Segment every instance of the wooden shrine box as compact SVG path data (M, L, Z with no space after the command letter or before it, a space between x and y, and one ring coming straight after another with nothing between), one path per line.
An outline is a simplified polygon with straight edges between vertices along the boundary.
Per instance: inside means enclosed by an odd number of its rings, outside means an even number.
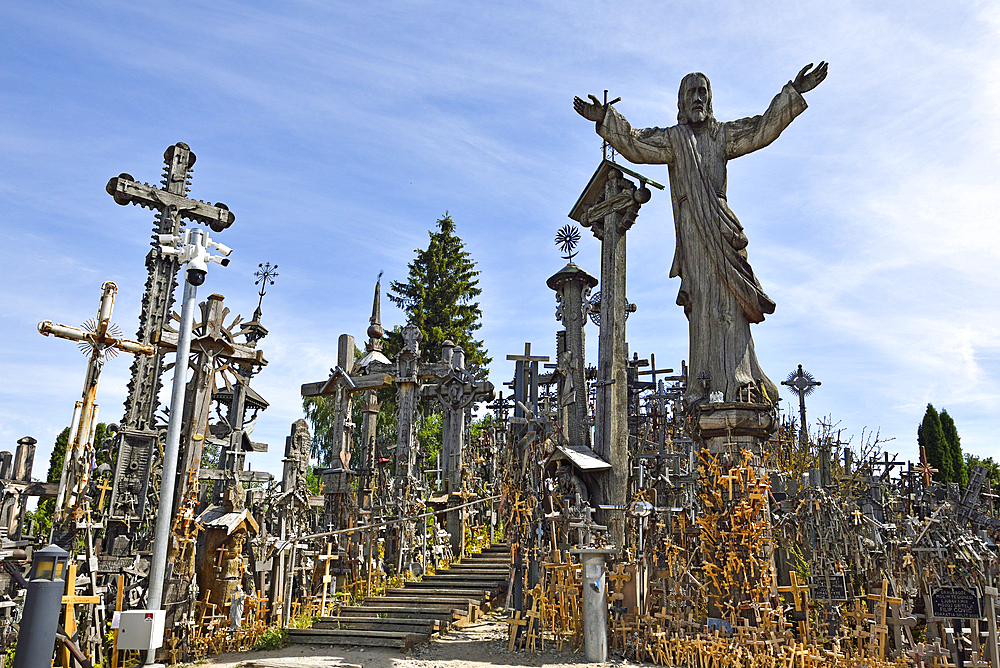
M351 490L351 485L357 474L353 470L340 468L323 469L320 473L320 479L322 486L322 491L323 495L349 493Z

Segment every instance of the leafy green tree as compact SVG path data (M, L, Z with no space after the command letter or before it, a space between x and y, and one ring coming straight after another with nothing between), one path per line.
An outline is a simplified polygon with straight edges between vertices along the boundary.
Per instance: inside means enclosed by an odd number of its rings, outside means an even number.
M406 282L392 281L388 295L390 301L406 312L410 322L419 328L424 337L421 346L421 361L429 362L439 359L444 340L450 340L464 349L467 367L479 378L485 378L491 360L482 340L474 340L474 333L481 328L482 313L476 298L483 292L478 286L478 271L462 240L455 233L455 224L447 212L437 222L438 231L429 231L430 240L427 249L416 249L416 258L408 265L409 274ZM386 351L390 357L402 348L402 330L397 328L388 333Z
M425 453L427 457L427 464L432 465L434 460L441 451L443 434L443 417L441 412L428 414L419 425L416 436L421 452Z
M971 471L977 466L983 466L987 471L987 479L990 483L990 488L995 495L1000 489L1000 463L998 463L991 457L981 458L976 455L970 454L965 454L964 457L966 470ZM994 499L984 495L982 499L995 507Z
M952 476L949 482L957 482L963 487L968 484L968 475L960 443L960 438L953 420L946 410L942 410L939 416L944 436L948 446L948 456L951 462Z
M954 475L951 457L949 455L949 446L944 433L939 415L932 404L928 404L925 414L917 433L918 439L918 445L924 448L927 459L931 466L939 470L933 477L940 482L948 482L952 480Z
M310 456L315 459L319 466L328 467L334 466L333 456L334 442L333 437L336 408L333 396L321 396L317 397L303 397L303 408L306 420L310 423L312 435ZM384 388L378 391L378 399L381 409L377 416L376 427L376 441L384 443L396 441L396 404L394 388ZM364 416L363 407L364 393L355 393L352 407L351 420L355 425L351 447L352 455L357 455L361 450L362 427ZM364 354L355 346L355 361ZM351 468L355 467L357 463L351 462Z
M45 482L50 483L60 483L70 429L66 426L56 438L50 458L49 466ZM47 537L51 530L56 501L55 497L46 497L39 500L36 510L28 515L33 521L35 535ZM96 452L96 463L99 465L106 462L107 451L102 446L111 433L105 423L98 423L95 432L94 444Z

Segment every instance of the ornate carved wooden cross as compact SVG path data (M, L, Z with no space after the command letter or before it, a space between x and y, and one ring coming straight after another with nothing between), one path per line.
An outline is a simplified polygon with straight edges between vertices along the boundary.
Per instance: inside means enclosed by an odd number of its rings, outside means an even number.
M164 154L165 165L160 189L137 181L127 173L110 180L106 189L119 205L132 204L158 212L153 234L178 235L184 219L210 226L219 233L234 223L235 217L223 203L213 205L186 197L190 186L190 176L196 157L187 144L179 143L168 148ZM144 344L152 343L169 319L174 298L178 261L176 256L164 255L155 242L146 261L149 273L137 337ZM161 353L146 361L137 361L132 370L131 391L126 403L126 414L122 424L123 429L142 430L152 428L158 403L157 398L162 370Z

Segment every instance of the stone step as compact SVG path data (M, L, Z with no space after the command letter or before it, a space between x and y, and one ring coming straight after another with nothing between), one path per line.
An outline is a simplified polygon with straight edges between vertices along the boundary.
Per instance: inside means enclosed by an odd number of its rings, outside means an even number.
M431 597L418 595L404 596L368 597L364 599L363 606L394 607L424 607L431 605L437 607L464 608L468 606L479 606L478 600L470 598L454 596L437 596Z
M406 651L417 644L429 641L429 634L389 631L366 631L362 633L348 629L288 629L288 637L290 642L294 644L392 647Z
M436 607L447 607L470 622L476 621L480 615L480 607L478 603L471 599L455 597L427 597L407 596L405 597L370 597L365 599L363 605L375 612L385 608L397 607L418 609L432 605Z
M463 559L452 564L450 568L462 567L463 568L510 568L510 559Z
M312 629L341 629L390 631L423 634L433 634L445 629L446 625L439 620L423 618L410 619L378 617L374 616L356 616L354 617L322 617L314 623Z
M455 589L466 590L470 589L479 590L485 590L490 592L491 597L496 596L500 591L505 591L506 581L501 582L484 580L472 580L463 578L452 580L435 580L416 582L408 585L407 589L415 590Z
M409 587L405 586L401 588L386 589L385 596L419 596L424 597L447 596L457 596L471 598L484 602L491 601L494 590L483 589L442 587L443 588L415 587Z
M421 618L438 620L446 624L450 624L457 620L465 619L465 613L461 610L457 611L450 607L427 606L423 607L389 606L342 606L339 611L341 617L346 617L383 615L387 618Z
M499 566L476 564L453 564L449 569L437 571L437 574L444 574L455 573L466 574L475 573L497 577L508 577L510 569L508 565L503 565Z
M467 583L480 588L492 588L503 586L508 580L507 576L484 575L443 572L445 573L423 576L421 583L436 583L459 586L459 583Z

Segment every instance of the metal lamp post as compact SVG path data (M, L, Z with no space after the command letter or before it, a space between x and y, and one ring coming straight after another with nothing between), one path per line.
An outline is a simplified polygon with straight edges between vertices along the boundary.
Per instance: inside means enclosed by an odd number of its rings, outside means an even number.
M180 325L173 379L170 410L164 454L162 480L154 534L147 605L148 610L161 610L174 494L188 361L198 286L204 282L207 272L208 262L213 261L223 266L229 265L230 248L212 241L204 231L195 228L184 231L181 235L158 235L163 254L178 256L180 263L188 265L185 276ZM147 658L148 663L154 663L156 649L151 649ZM217 248L223 257L210 255L209 248Z
M63 575L69 553L53 544L34 553L13 664L14 668L49 668L52 662L55 640L65 583Z

